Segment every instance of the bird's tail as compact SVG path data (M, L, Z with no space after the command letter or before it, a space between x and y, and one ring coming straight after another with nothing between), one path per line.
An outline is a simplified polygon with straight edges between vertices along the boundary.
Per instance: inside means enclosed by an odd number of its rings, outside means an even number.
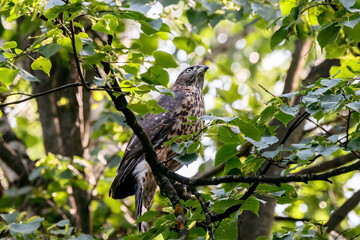
M136 209L135 211L136 219L146 212L149 211L152 205L154 198L157 186L155 178L151 170L145 160L135 167L135 169L133 173L136 179L135 194L135 205ZM147 231L148 226L145 222L138 224L138 229L143 232Z
M136 206L135 213L136 219L138 219L141 215L147 211L149 210L147 209L146 209L143 203L143 186L142 188L141 184L137 184L135 195L135 208ZM141 222L143 223L138 223L138 231L146 232L148 228L148 224L145 222Z

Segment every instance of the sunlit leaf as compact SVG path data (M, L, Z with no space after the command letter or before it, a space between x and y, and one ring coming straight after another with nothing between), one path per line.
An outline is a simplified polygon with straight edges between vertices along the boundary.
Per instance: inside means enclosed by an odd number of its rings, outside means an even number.
M172 56L172 55L169 54L165 52L161 51L156 51L152 53L155 59L156 63L157 64L165 68L174 68L178 66L178 64L177 64Z
M0 77L1 75L0 81L6 85L7 86L8 86L13 83L14 80L20 70L17 70L5 68L0 68Z
M48 76L50 76L50 72L52 65L50 60L41 56L35 60L31 65L31 68L34 70L41 70L45 72Z

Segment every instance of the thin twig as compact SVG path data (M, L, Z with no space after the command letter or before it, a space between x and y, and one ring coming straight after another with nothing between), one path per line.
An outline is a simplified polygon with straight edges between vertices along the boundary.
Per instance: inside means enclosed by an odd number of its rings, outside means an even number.
M301 15L306 11L314 7L321 6L336 6L336 4L330 3L317 3L315 4L310 6L302 10L300 14Z
M329 132L323 127L312 120L308 117L306 117L307 118L305 119L309 121L315 125L319 128L323 130L327 135L328 133L328 137L329 136L333 135Z
M34 94L33 94L29 97L19 100L11 102L0 104L0 107L3 107L14 104L18 104L29 100L34 98L50 94L67 88L71 88L73 87L80 86L83 84L76 82L78 83L72 83L66 84L62 86L52 89L42 92Z
M81 81L83 87L88 91L90 91L90 89L86 84L86 82L83 75L82 70L79 59L77 53L75 38L75 30L74 25L72 20L71 19L70 23L71 39L72 46L74 54L77 71Z
M276 98L277 96L272 93L269 91L264 87L260 84L258 84L263 90L272 96Z
M347 118L346 133L346 140L345 147L349 142L349 136L350 120L352 112L349 108L349 113Z
M63 90L63 89L75 87L82 86L82 83L76 82L77 83L72 83L66 84L62 86L45 91L38 93L34 94L16 93L10 94L13 95L24 95L29 96L29 97L19 100L11 102L0 104L0 108L15 104L19 104L23 102L25 102L34 98L35 98L46 95ZM105 89L105 87L103 86L98 87L100 88L89 88L90 91L106 91L119 94L126 95L129 93L123 92L117 92L119 91ZM91 84L88 82L86 82L86 84ZM9 96L8 94L5 98Z
M208 206L204 199L198 191L194 188L190 190L196 197L200 203L205 215L206 221L206 225L207 231L209 235L209 239L211 240L215 239L214 238L212 227L211 215L209 211Z

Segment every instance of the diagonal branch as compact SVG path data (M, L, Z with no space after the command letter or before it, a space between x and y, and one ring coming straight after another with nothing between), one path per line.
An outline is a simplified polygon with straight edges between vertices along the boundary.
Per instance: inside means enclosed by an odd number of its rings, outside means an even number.
M302 182L306 183L310 181L330 181L329 178L340 175L350 172L358 170L360 167L360 160L352 164L342 167L337 168L324 173L318 174L292 174L278 177L274 176L255 176L257 177L249 176L229 175L217 177L207 178L188 178L180 175L168 169L164 165L164 168L158 166L160 171L168 177L174 180L186 185L195 186L216 185L222 183L258 183L277 184L293 182ZM356 157L359 158L359 156Z
M116 96L110 91L108 93L114 103L117 110L122 112L126 119L127 124L133 131L139 140L143 149L145 155L145 159L150 166L157 182L162 192L166 193L173 206L175 211L176 221L176 226L179 233L179 238L184 238L188 235L188 231L186 227L186 221L184 213L184 209L180 201L180 199L174 187L169 180L166 175L162 174L163 171L158 169L166 169L170 171L166 166L159 162L157 155L150 140L148 136L137 120L136 117L132 111L126 107L127 105L127 101L124 95ZM117 89L121 92L120 86L116 86L115 89ZM115 87L109 85L110 89Z
M206 222L205 220L206 224L207 231L209 235L209 239L212 240L214 240L214 237L212 227L212 223L211 214L210 214L208 206L206 202L200 193L194 188L190 191L195 195L199 202L203 210L205 216Z
M349 198L345 203L332 213L328 221L324 226L327 227L326 231L329 232L331 232L348 214L351 211L359 204L360 200L360 190L356 192L355 192L352 197Z
M82 71L82 67L81 67L79 59L77 54L76 43L75 34L75 30L74 25L72 19L70 22L71 39L72 46L74 54L74 56L76 64L76 68L82 85L87 91L90 91L90 89L88 85L87 85Z
M355 154L351 153L348 154L337 158L336 158L330 161L325 161L315 166L310 167L303 169L296 173L294 174L306 174L317 173L327 171L334 168L339 167L356 159L357 157Z

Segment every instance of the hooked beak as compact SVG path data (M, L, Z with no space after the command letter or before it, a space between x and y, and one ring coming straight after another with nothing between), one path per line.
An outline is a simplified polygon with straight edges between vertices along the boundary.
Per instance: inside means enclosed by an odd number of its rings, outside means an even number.
M210 68L206 65L204 65L198 69L197 72L201 73L202 71L204 73Z

